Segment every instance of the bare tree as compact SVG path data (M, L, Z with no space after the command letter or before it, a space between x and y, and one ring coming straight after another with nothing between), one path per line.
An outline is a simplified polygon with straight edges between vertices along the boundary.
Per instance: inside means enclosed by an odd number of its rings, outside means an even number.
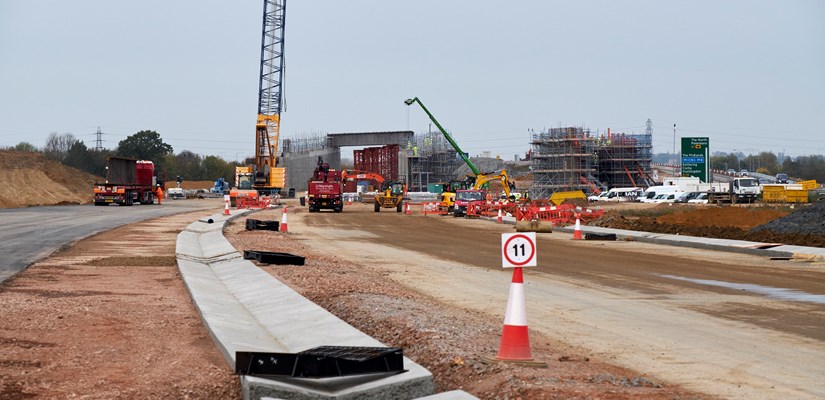
M59 134L53 131L49 136L43 149L43 153L49 158L59 161L64 161L69 151L78 140L70 133Z

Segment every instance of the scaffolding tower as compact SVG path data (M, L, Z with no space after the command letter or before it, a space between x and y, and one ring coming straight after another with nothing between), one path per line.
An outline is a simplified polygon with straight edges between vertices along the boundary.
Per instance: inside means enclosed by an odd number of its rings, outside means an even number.
M533 183L530 188L530 196L534 198L546 198L558 191L570 191L581 190L587 193L592 193L597 176L597 161L595 149L595 138L591 136L590 131L580 127L566 127L562 128L552 128L548 131L532 134L531 143L531 163L533 178Z
M430 183L445 183L457 179L452 173L462 161L455 150L439 132L429 132L425 134L415 136L413 141L406 145L409 165L409 185L410 191L427 191Z
M599 136L596 140L598 159L598 180L610 188L617 187L648 187L654 184L651 178L652 146L652 134L648 133L642 134L612 134L608 131L607 135Z

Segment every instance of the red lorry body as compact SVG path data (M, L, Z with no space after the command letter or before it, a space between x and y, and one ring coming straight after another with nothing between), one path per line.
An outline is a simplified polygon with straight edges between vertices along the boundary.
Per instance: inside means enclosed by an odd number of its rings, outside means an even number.
M108 157L107 162L107 178L105 183L94 183L94 204L100 206L111 204L116 204L130 206L137 202L141 204L150 204L154 202L155 178L153 162L120 157Z
M327 170L321 173L317 171L313 176L313 180L308 181L308 194L307 199L309 212L314 212L323 209L330 209L340 213L343 209L343 183L341 179L341 172L334 170Z

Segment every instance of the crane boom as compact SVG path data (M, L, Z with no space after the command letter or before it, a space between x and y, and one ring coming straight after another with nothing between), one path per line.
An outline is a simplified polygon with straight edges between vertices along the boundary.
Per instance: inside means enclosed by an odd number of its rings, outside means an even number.
M472 163L468 157L459 147L451 136L441 125L417 97L405 100L404 103L409 106L417 102L425 112L472 171L475 176L471 181L474 189L478 189L492 181L499 180L502 182L503 189L507 197L510 197L512 186L505 169L492 173L481 173L479 169Z
M482 174L478 169L470 160L465 153L461 150L457 144L451 136L440 124L417 97L413 97L415 98L405 100L405 104L409 106L416 102L417 102L424 111L438 128L452 146L476 176Z
M283 102L282 96L284 65L284 36L286 0L263 0L263 14L257 119L256 132L255 172L254 187L260 192L276 192L285 186L285 168L276 168L280 123L280 117Z

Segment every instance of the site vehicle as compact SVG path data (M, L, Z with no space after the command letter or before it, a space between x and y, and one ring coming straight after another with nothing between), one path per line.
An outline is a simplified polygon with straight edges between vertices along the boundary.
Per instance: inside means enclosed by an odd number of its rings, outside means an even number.
M374 201L374 211L379 213L381 208L396 208L397 213L402 211L404 197L406 194L406 187L403 183L395 182L385 182L381 192L376 194Z
M452 214L454 209L456 193L454 192L448 192L446 191L441 193L440 198L438 205L438 210L447 214Z
M365 181L363 180L373 181L378 184L378 187L382 187L385 180L380 174L366 172L356 171L349 171L345 169L341 173L342 181Z
M312 177L308 183L308 188L306 202L309 212L315 212L324 209L330 209L337 213L343 210L343 184L341 172L330 168L319 155L317 165ZM304 201L303 198L301 201L303 206Z
M130 206L137 202L141 204L153 204L155 196L154 191L157 184L163 186L163 182L158 182L154 172L154 165L152 161L137 160L129 158L112 156L107 158L106 165L106 181L102 183L95 183L93 187L94 191L94 203L97 207L114 203L120 205Z
M756 178L746 177L740 177L732 179L729 183L726 191L712 191L708 192L708 202L718 204L729 203L733 204L746 202L749 203L756 201L761 191L761 187Z
M467 190L458 190L455 194L455 203L453 211L453 215L456 217L465 216L468 208L469 204L474 201L482 201L485 197L483 191L475 189L469 189Z
M246 197L252 199L258 199L258 191L253 188L253 176L252 167L246 166L241 167L235 167L235 186L229 191L230 199L230 206L235 207L236 205L237 198L242 197Z
M176 187L174 188L168 188L167 191L167 198L175 200L180 199L184 199L187 197L186 196L183 189L181 188Z
M417 102L431 120L436 126L469 168L470 168L474 175L469 177L469 182L472 188L476 190L486 187L491 181L501 181L503 189L507 198L511 198L511 192L514 186L509 180L506 170L494 171L496 172L483 173L473 164L466 153L462 151L452 137L441 125L417 97L405 100L404 103L409 106Z

